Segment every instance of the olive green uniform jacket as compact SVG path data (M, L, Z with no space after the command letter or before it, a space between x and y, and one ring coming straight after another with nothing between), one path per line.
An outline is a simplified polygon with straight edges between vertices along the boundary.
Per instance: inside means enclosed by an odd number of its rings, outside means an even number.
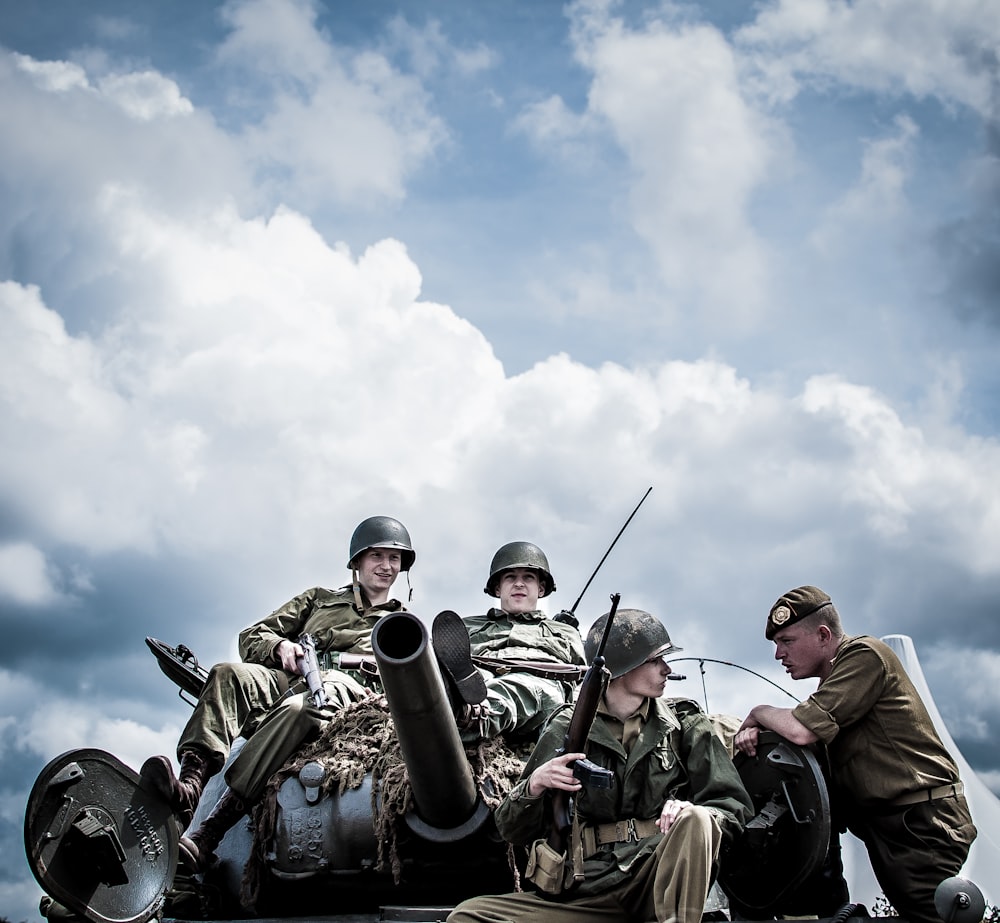
M753 815L753 806L729 755L706 716L692 700L655 699L649 716L628 753L598 713L588 738L588 759L614 772L616 782L609 790L583 789L575 797L577 817L581 824L600 824L631 819L657 819L667 799L685 800L708 809L721 828L724 844L738 834ZM498 829L505 840L525 846L548 834L551 815L549 792L535 798L527 794L527 781L535 768L555 756L563 745L572 710L567 709L557 714L543 733L522 774L522 778L494 813ZM585 881L570 894L574 897L601 893L623 882L654 852L663 835L657 833L639 840L606 844L584 862Z
M830 673L807 700L794 708L791 713L827 746L831 767L831 801L839 826L848 828L865 843L875 876L898 914L913 923L939 923L933 892L942 880L959 873L977 833L965 797L960 793L958 768L937 733L924 704L895 652L883 642L868 636L846 637L837 648Z
M231 744L237 736L251 734L291 686L293 691L306 688L301 676L284 671L275 655L278 644L284 639L295 641L304 633L312 633L320 656L344 651L366 654L371 652L371 632L376 622L385 614L402 608L400 601L392 600L361 613L356 610L352 587L331 590L317 587L298 595L265 618L239 634L239 651L244 662L217 664L211 668L205 687L178 743L178 757L184 750L193 748L208 752L220 766L228 757ZM377 679L332 670L324 672L324 682L335 705L343 705L362 694L362 683L372 685Z

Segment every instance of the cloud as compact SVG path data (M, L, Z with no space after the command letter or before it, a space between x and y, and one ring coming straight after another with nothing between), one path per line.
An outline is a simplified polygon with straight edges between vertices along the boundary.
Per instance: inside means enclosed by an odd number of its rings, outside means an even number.
M630 176L630 208L633 227L651 250L659 273L669 289L691 299L705 318L742 327L757 319L768 288L769 258L766 245L753 229L748 213L752 195L765 180L780 146L778 127L740 89L739 62L723 34L711 25L692 23L671 15L670 8L634 27L610 16L611 3L579 2L569 7L574 55L591 76L585 112L572 114L562 99L553 95L524 109L516 124L542 145L555 143L555 150L575 160L584 160L572 145L606 127L626 157Z
M913 120L905 116L898 116L892 130L880 137L866 140L862 156L860 174L856 183L836 202L830 206L824 218L810 234L810 244L828 253L832 250L843 253L845 246L854 247L860 234L897 234L896 228L903 223L910 209L905 187L912 176L911 163L919 130Z
M18 542L0 546L0 596L22 603L30 604L51 602L58 596L48 571L44 554L38 549L25 542Z
M933 0L867 0L846 4L836 0L775 0L762 8L754 22L738 30L736 43L765 53L774 80L777 73L821 86L832 80L839 85L889 94L905 92L917 98L934 97L947 106L954 104L972 107L983 116L994 117L998 70L996 49L1000 36L1000 25L990 0L961 0L943 5Z
M130 74L114 74L103 77L99 82L100 90L111 99L115 100L128 114L142 121L149 121L158 118L189 115L194 108L190 101L182 96L175 82L154 71L144 71Z
M389 52L399 50L407 56L414 73L423 78L428 77L441 68L453 68L461 78L468 78L495 68L499 62L499 54L481 42L469 47L457 47L450 42L439 20L431 19L418 28L401 15L396 15L388 23L385 43Z
M270 0L254 0L227 4L223 13L231 31L216 53L221 66L242 76L243 90L239 101L246 115L241 134L258 181L268 188L280 185L289 204L343 202L362 203L368 195L398 200L405 195L405 181L439 149L448 137L444 122L431 111L431 100L417 77L400 73L383 54L370 50L353 50L336 46L316 25L317 5L309 0L281 3Z

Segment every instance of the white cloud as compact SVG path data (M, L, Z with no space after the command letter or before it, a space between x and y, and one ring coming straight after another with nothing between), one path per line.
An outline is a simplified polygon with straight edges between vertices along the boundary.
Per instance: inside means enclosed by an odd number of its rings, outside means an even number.
M940 433L947 441L930 440L921 427L905 424L891 406L869 389L839 380L834 376L819 376L808 382L802 398L803 408L830 423L849 449L838 478L847 499L864 511L872 531L904 545L941 544L934 554L978 575L996 575L1000 569L995 551L1000 535L1000 493L987 473L1000 464L1000 447L995 441Z
M53 585L44 554L37 548L24 542L0 545L0 597L6 597L19 603L33 604L52 602L58 593Z
M756 110L740 86L738 61L723 35L712 26L670 19L670 10L634 29L609 16L610 3L581 3L571 5L573 47L578 60L592 73L586 117L604 122L628 158L633 175L630 199L633 225L652 250L660 273L671 289L696 293L698 309L706 316L740 326L756 318L768 286L768 253L748 219L749 199L764 180L776 154L776 128L762 111ZM562 108L550 101L521 118L536 127L542 115L557 116L552 123L557 128L570 124Z
M176 83L153 71L143 71L126 74L112 74L102 77L98 82L98 88L131 116L141 121L148 121L159 118L191 114L194 108L190 101L182 96Z
M272 0L253 0L226 6L226 20L233 30L218 50L219 61L253 76L244 100L251 119L241 134L258 169L258 179L268 186L270 173L278 166L281 186L290 200L317 203L346 200L358 205L371 195L397 200L405 194L404 182L439 149L448 136L443 121L431 111L431 101L418 78L398 72L383 55L374 51L337 48L316 26L316 4L305 0L282 4Z
M460 47L453 44L445 33L439 20L431 19L419 27L412 24L402 15L396 15L388 22L386 45L391 50L399 49L406 54L415 73L425 78L439 69L451 67L462 77L470 77L496 67L500 59L495 51L481 42L469 47Z
M830 77L842 85L880 92L907 92L919 98L933 95L947 105L955 103L971 107L986 117L994 117L997 73L996 47L1000 39L1000 22L993 0L957 0L945 3L938 0L858 0L852 4L833 0L773 0L762 8L755 22L739 31L736 42L749 50L761 50L776 82L792 80L822 81Z
M62 93L77 89L89 89L90 85L83 67L72 63L59 61L38 61L26 55L13 52L12 59L18 69L32 76L41 88L50 92Z
M905 547L980 575L995 574L1000 525L996 443L941 428L936 407L933 432L907 421L876 391L833 377L814 377L798 398L752 384L720 360L668 361L633 370L610 362L594 369L558 354L509 379L481 333L446 306L420 301L421 274L400 243L385 239L355 258L343 245L329 246L302 215L282 208L268 219L243 220L229 207L196 221L171 219L128 190L107 190L103 224L118 233L116 264L130 277L146 279L139 313L123 302L91 336L71 335L37 290L8 283L0 288L4 348L0 413L6 431L16 434L2 462L6 497L54 541L96 551L139 547L225 555L262 554L261 536L287 536L285 555L321 560L328 551L311 546L309 522L404 506L432 534L486 517L504 535L526 516L482 493L482 483L518 493L527 482L540 492L529 519L555 540L562 520L595 501L615 507L607 485L657 484L653 505L671 522L705 520L723 509L750 532L725 536L751 556L764 553L757 532L770 533L779 510L794 534L817 517L873 546ZM443 519L421 500L441 492L471 499ZM710 556L686 577L708 581Z
M859 179L827 211L826 215L810 234L810 244L833 256L847 247L856 246L861 234L899 234L898 228L905 227L908 210L907 184L912 175L912 161L919 130L913 119L900 115L895 121L893 132L865 141Z

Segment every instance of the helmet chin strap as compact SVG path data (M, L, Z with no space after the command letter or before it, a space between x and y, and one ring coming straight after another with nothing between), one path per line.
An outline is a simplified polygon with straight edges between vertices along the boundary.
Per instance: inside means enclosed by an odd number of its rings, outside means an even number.
M363 604L360 590L359 575L358 568L352 563L352 588L354 596L356 609L362 616L366 610Z

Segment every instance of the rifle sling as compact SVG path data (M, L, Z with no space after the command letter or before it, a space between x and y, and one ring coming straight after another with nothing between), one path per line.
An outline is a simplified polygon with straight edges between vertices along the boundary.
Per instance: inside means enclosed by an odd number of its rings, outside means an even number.
M545 678L573 682L577 682L581 680L587 668L583 666L558 662L540 661L532 661L513 659L478 656L473 656L472 660L475 665L486 669L498 676L502 676L512 672L520 672Z

